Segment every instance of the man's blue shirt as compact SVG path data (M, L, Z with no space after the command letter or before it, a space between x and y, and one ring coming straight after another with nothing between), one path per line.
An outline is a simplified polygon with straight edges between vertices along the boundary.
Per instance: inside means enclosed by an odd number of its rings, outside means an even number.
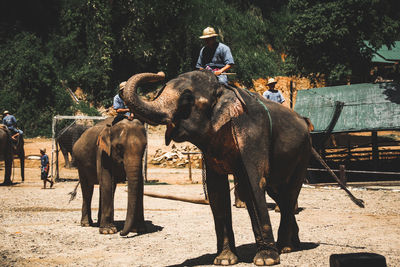
M268 90L263 93L263 97L265 97L265 98L273 101L282 104L285 100L283 96L280 91L276 90Z
M218 43L218 44L215 50L208 47L204 47L201 49L199 57L195 68L206 68L208 65L212 69L219 69L223 67L228 64L233 66L234 60L230 48L226 45L222 43ZM220 83L227 84L228 80L227 75L220 75L217 77Z
M113 107L115 110L120 109L126 109L128 108L125 104L121 97L120 97L118 93L114 98L113 101ZM123 115L129 116L130 114L130 112L127 112Z
M45 154L41 156L41 168L42 172L44 172L46 167L49 163L49 159L47 155L48 154Z
M17 123L16 118L12 115L9 114L7 115L3 118L3 124L7 126L10 130L14 130Z

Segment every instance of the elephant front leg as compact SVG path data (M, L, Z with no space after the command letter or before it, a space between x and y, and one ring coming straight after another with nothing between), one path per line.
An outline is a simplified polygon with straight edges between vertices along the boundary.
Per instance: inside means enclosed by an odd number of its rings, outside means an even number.
M232 265L238 262L232 225L231 204L229 190L229 183L226 175L220 175L207 169L207 187L211 209L213 214L217 239L217 255L214 261L214 265Z
M140 160L134 164L130 165L126 164L127 165L125 169L127 175L128 183L128 202L126 218L124 228L120 233L121 236L125 236L129 234L129 232L142 233L146 232L144 217L143 197L144 189L144 184L142 172L141 157Z
M113 204L114 200L115 184L108 170L104 169L101 171L100 184L100 208L99 212L100 216L99 229L100 234L113 234L117 232L117 229L113 222L113 218L114 208Z
M250 218L251 218L252 226L255 237L257 248L257 252L253 260L254 264L259 266L268 265L266 266L280 264L280 258L274 239L265 196L265 192L259 181L261 177L254 169L253 175L245 173L240 173L240 183L241 189L245 191L244 198Z

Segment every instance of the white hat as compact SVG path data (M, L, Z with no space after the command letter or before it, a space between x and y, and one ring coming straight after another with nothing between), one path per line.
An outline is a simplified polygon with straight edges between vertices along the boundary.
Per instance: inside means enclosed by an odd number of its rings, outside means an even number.
M210 27L208 27L203 30L203 35L198 38L203 39L205 39L218 36L219 35L215 32L214 28Z
M5 115L5 114L9 114L9 112L10 111L6 110L2 113Z
M274 84L278 82L273 78L269 78L268 81L267 85Z

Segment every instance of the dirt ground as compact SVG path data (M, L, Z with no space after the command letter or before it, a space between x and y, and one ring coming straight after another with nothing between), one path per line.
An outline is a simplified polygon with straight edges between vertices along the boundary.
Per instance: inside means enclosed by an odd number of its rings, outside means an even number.
M140 235L131 234L127 237L116 235L100 235L97 227L80 227L80 212L82 197L79 189L76 199L69 203L69 192L73 190L77 181L71 181L56 183L53 189L41 190L39 160L27 160L26 179L24 183L20 183L19 169L14 169L14 186L0 186L0 266L208 266L212 264L216 251L216 239L211 211L209 206L144 196L145 219L148 233ZM336 188L325 188L304 186L299 197L299 206L303 209L296 217L300 230L301 247L299 251L281 255L281 266L329 266L329 255L338 253L371 252L385 256L388 266L398 266L400 259L400 187L366 187L361 189L351 188L352 193L365 201L366 207L362 209L353 204L343 191ZM168 184L145 185L145 192L156 193L195 198L204 198L200 169L194 169L193 184L188 180L188 169L149 168L148 179L163 182ZM234 229L239 262L236 266L252 266L252 259L255 253L254 238L247 210L232 208ZM120 184L117 188L115 198L115 218L118 228L122 229L126 211L127 199L126 185ZM39 155L39 148L44 146L51 152L51 140L37 138L26 140L26 156ZM163 135L150 134L149 155L153 154L157 147L163 146ZM276 239L279 224L280 214L270 210L270 215ZM92 207L95 222L98 208L98 190L95 190ZM73 179L77 178L77 170L62 170L63 175ZM0 178L4 176L4 165L0 165ZM268 203L273 203L271 199L267 197Z

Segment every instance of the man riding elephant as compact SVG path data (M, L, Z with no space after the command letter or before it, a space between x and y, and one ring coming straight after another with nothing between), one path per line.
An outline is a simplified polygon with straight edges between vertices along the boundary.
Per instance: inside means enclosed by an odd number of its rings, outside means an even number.
M231 68L234 64L234 60L229 47L223 43L217 42L216 38L218 35L212 27L208 27L203 30L203 35L199 37L204 40L205 46L201 49L196 66L196 68L200 70L205 69L212 71L217 77L219 82L222 84L228 84L228 77L223 73Z
M21 135L22 138L23 132L23 131L17 128L17 121L15 117L8 112L10 111L5 110L3 113L3 124L6 125L11 132L12 133L11 138L15 141L17 141Z

